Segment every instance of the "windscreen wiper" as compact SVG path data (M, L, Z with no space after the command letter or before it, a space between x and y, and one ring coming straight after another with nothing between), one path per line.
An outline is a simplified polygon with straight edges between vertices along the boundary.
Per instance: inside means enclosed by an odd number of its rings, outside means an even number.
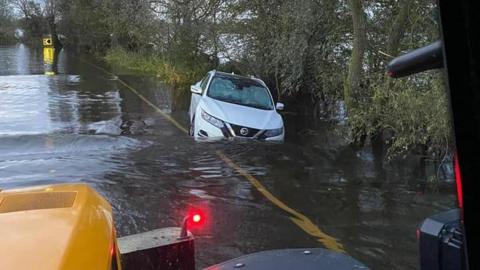
M419 48L400 56L393 59L387 66L387 72L388 76L395 78L399 78L403 77L428 70L440 68L444 68L443 53L443 49L441 41L437 41L422 48Z

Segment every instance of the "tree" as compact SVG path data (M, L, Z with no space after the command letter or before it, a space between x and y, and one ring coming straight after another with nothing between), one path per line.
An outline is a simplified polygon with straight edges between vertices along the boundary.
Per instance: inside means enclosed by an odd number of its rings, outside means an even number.
M359 98L361 94L361 85L363 77L362 76L363 72L364 56L366 48L367 39L366 32L366 21L363 4L363 0L350 0L351 12L352 15L353 35L352 51L349 63L348 74L345 82L344 97L347 108L353 114L358 107Z
M15 27L10 5L6 0L0 0L0 44L9 43L13 42L15 38Z
M58 0L44 0L43 7L43 15L45 19L48 26L48 31L51 36L52 36L52 40L54 45L57 50L61 48L63 46L62 45L59 38L57 30L58 17L58 13L59 11L57 6L58 4Z
M40 40L43 35L47 34L47 28L41 4L42 3L30 0L12 0L11 3L20 13L22 17L20 20L20 26L24 31L24 37L25 41L30 42L36 43Z
M424 45L438 38L438 24L430 14L436 10L432 0L392 0L376 1L354 0L91 0L12 0L23 13L23 25L31 35L48 32L58 32L68 37L67 45L88 49L101 55L113 49L120 51L119 57L108 58L123 60L130 56L129 61L119 61L135 66L136 70L150 71L167 76L165 80L177 83L182 77L180 85L188 85L208 69L223 68L260 77L266 81L276 97L298 105L298 113L318 116L324 112L334 112L335 105L344 103L348 114L347 124L351 131L352 141L362 144L372 138L384 141L391 152L400 153L407 149L423 148L436 153L448 143L450 136L441 130L448 130L446 110L442 107L444 96L441 91L442 83L440 77L429 73L394 81L386 79L385 67L390 59L404 51ZM434 98L435 107L430 106L426 97ZM413 111L405 114L405 107Z

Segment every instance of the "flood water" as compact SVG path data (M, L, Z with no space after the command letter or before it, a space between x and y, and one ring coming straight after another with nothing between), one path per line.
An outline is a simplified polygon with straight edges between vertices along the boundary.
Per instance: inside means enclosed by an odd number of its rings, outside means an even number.
M373 269L418 269L418 252L415 229L424 218L455 206L454 184L448 180L432 186L426 182L436 171L429 170L423 175L417 159L395 162L382 169L377 165L369 149L353 150L342 137L342 127L285 113L286 139L284 145L249 141L195 142L118 81L115 77L92 67L79 59L95 62L91 57L70 54L63 50L59 55L55 76L46 76L42 50L34 50L22 45L0 47L0 189L47 184L81 182L90 184L108 199L113 206L118 235L122 236L169 226L178 226L187 210L192 207L202 208L208 215L206 226L194 231L196 238L197 264L202 267L253 252L269 249L313 247L323 247L321 243L292 222L288 213L274 205L253 187L247 179L220 159L216 152L220 151L259 180L270 192L284 203L307 217L324 232L338 239L347 253ZM189 97L182 89L172 90L157 79L115 71L118 76L183 125L188 127L186 114Z

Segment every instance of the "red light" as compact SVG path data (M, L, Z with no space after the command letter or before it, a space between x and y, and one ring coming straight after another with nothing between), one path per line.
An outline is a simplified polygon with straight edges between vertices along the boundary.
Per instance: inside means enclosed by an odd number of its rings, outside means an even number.
M194 223L198 223L200 222L202 218L201 218L200 214L196 214L194 215L193 215L192 219Z
M458 200L459 205L462 217L462 221L463 219L463 195L462 184L460 168L458 158L458 153L455 153L454 160L454 164L455 176L457 192Z
M194 208L196 209L189 209L187 215L187 220L189 224L189 226L198 228L203 227L206 221L206 217L202 210L198 208Z

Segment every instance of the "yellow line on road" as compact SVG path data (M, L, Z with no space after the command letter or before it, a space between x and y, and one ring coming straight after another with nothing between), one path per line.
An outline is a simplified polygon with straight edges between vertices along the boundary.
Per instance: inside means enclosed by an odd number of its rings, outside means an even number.
M151 107L157 112L159 113L165 118L169 121L180 130L185 133L188 134L188 130L184 127L178 122L169 115L152 103L145 97L140 93L120 79L118 79L119 82L130 90Z
M220 151L216 151L217 155L229 166L234 169L245 178L265 197L271 202L278 207L285 211L291 215L290 219L298 226L307 233L317 238L318 241L325 245L329 249L340 252L345 252L342 245L337 239L328 235L322 231L308 218L302 214L291 208L284 203L267 190L261 183L260 181L250 174L244 169L239 166L229 158L225 154Z
M328 249L339 252L345 252L343 246L339 241L339 240L325 233L316 226L309 218L293 209L284 203L267 190L261 183L261 182L229 158L221 151L217 151L216 154L230 167L236 171L245 178L267 199L276 206L283 210L291 215L290 220L304 231L314 237ZM100 70L110 75L117 77L119 82L124 86L135 94L142 100L169 121L181 131L188 134L187 129L169 115L164 112L158 107L151 102L134 88L129 85L112 73L103 68L80 58L77 59Z
M181 131L187 134L188 134L188 130L177 121L171 117L171 116L164 112L158 107L151 102L144 96L135 89L119 78L114 74L107 70L99 66L84 60L80 58L76 58L83 62L102 71L107 74L108 74L117 78L117 81L128 89L135 94L148 105L163 116L163 117L169 121Z

